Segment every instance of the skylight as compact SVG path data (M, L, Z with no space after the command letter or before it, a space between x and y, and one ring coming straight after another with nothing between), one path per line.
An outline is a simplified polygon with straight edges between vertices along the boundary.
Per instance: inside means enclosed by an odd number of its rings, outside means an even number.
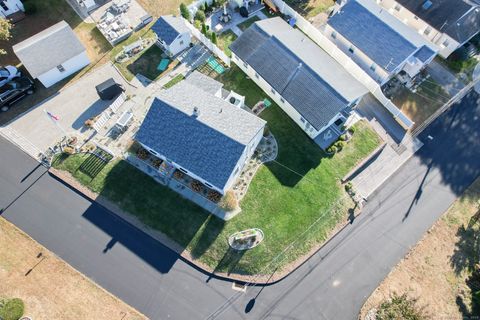
M422 8L426 10L430 8L433 3L431 2L433 1L428 0L427 1L426 0L422 6Z

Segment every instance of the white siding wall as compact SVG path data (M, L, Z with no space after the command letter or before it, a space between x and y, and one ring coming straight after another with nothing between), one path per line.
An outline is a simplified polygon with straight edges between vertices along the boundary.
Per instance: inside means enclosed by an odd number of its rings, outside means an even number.
M184 33L179 35L178 35L176 39L168 46L166 46L166 50L170 53L171 57L176 55L187 48L188 48L191 42L191 37L190 33Z
M4 0L4 4L7 6L8 10L4 10L0 5L0 17L5 17L14 13L21 10L22 11L24 11L24 7L21 1L19 0Z
M321 130L318 131L314 129L314 127L307 123L302 121L302 117L298 111L285 100L282 102L281 98L282 98L278 92L273 93L272 88L261 76L256 74L255 70L250 66L246 67L243 61L237 57L232 52L232 61L236 64L273 100L277 103L288 116L298 125L313 139L318 135Z
M431 42L439 46L440 49L439 54L444 58L448 57L451 53L457 49L461 44L446 34L438 31L432 27L427 23L421 19L417 17L411 12L407 9L399 4L394 0L377 0L377 3L386 9L390 13L396 17L401 21L414 29L426 39ZM425 33L426 29L430 27L431 28L430 32ZM400 10L396 10L395 7L396 5L400 6ZM447 41L446 45L445 47L445 41Z
M90 61L85 51L84 52L62 63L62 65L65 70L64 72L60 72L56 67L39 76L38 75L38 80L47 88L76 72L86 66L90 63Z

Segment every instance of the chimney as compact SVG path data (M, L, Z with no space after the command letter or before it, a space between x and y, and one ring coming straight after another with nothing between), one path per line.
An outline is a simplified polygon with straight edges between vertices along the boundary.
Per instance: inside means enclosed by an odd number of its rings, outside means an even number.
M199 111L197 107L195 107L193 108L193 112L192 116L196 118L199 116Z

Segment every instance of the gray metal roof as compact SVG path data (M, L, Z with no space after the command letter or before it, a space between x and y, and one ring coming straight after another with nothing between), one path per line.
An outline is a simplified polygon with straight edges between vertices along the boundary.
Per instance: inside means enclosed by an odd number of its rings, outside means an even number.
M60 65L70 59L85 51L85 47L78 39L70 27L64 20L23 41L13 46L13 50L17 56L34 79L46 72Z
M317 130L325 126L332 118L336 114L342 110L351 102L364 95L368 90L356 80L340 65L324 51L299 31L292 28L280 18L273 18L257 22L244 32L230 47L233 53L246 62L307 120Z
M234 106L220 98L216 97L187 81L182 81L173 87L160 93L154 100L136 136L137 140L146 145L193 173L201 177L218 188L223 189L242 154L246 146L265 125L265 121L242 109ZM198 107L198 116L193 115L193 107Z
M480 13L474 10L479 7L478 3L466 0L431 0L432 4L428 8L424 8L425 1L415 0L395 0L401 5L437 30L447 34L460 43L463 43L480 31Z
M346 4L334 15L328 20L328 24L357 48L365 54L371 59L380 67L387 71L392 71L417 50L417 47L363 6L355 0L351 0Z
M176 38L179 34L186 33L190 32L184 21L182 17L178 17L171 15L165 15L157 19L157 20L151 28L158 37L160 39L164 41L168 44L171 44Z
M195 70L195 71L188 76L185 81L186 81L194 85L208 93L215 95L223 86L223 84L217 81L212 78L205 75Z

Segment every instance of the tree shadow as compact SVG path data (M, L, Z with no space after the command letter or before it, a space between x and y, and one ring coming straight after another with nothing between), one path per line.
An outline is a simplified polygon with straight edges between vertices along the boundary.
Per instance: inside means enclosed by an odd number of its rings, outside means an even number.
M240 273L235 271L237 266L240 261L245 254L246 250L237 250L233 249L229 246L227 250L224 254L222 258L218 263L211 275L205 282L209 282L214 274L220 272L226 272L228 276L232 273Z
M478 123L480 116L480 98L478 94L472 91L459 102L450 107L450 109L425 129L419 137L425 144L419 151L417 155L424 164L431 165L433 169L439 170L444 184L449 186L454 193L460 196L463 192L480 174L480 127ZM428 139L429 136L433 137L433 140Z

